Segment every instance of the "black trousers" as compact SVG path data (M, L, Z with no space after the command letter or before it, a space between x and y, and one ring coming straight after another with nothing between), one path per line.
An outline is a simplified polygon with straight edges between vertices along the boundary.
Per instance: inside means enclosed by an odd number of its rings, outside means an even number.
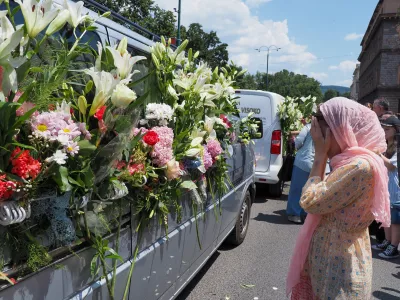
M380 224L379 225L376 221L372 221L374 222L369 226L369 231L370 235L375 235L377 241L381 242L385 239L385 235L384 230L383 228L379 228Z

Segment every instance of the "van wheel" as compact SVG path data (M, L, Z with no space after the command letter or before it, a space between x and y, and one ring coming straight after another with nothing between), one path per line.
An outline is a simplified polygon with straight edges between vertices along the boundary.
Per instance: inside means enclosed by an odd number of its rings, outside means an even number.
M281 181L276 184L268 185L268 191L269 195L275 198L280 198L282 194L283 186L282 182Z
M241 244L244 240L246 236L248 229L250 221L251 203L251 196L248 190L245 195L245 198L241 207L239 215L237 219L235 227L227 239L228 242L236 246Z

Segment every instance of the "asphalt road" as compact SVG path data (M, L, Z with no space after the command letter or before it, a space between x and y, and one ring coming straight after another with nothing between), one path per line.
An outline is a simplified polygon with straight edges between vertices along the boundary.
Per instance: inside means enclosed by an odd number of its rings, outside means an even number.
M268 199L267 195L258 189L258 193L256 201L252 207L250 226L244 243L238 247L234 248L224 245L215 253L201 271L180 295L177 300L277 300L286 299L285 292L286 275L299 226L288 222L285 215L287 195L283 195L281 199ZM389 261L382 260L374 253L373 299L389 300L400 299L400 259Z

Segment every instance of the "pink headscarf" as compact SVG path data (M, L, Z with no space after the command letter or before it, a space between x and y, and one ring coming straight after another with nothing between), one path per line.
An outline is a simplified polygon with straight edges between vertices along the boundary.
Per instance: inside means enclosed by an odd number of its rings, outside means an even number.
M381 222L383 227L390 227L390 205L388 189L388 173L383 161L375 152L382 153L386 151L385 135L383 130L375 113L371 110L361 105L356 102L342 97L332 99L321 105L320 109L330 129L342 150L342 153L336 156L331 160L331 164L334 170L351 162L355 157L364 159L368 161L372 167L374 174L374 196L371 210L377 222ZM309 248L314 231L318 226L321 219L321 215L316 215L308 214L305 223L299 233L290 266L287 281L287 296L291 293L293 288L300 282L300 276L307 258Z

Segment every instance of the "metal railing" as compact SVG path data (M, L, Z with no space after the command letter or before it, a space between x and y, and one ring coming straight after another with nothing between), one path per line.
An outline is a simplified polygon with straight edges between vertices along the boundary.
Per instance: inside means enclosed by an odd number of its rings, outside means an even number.
M144 34L148 35L151 40L156 41L161 41L161 37L157 35L130 20L116 12L111 10L107 7L93 0L83 0L83 1L89 9L90 7L94 8L102 13L109 12L111 12L111 16L112 16L114 20L117 20L124 24L121 25L129 25L130 29L138 30L139 31L143 34ZM77 0L72 0L75 1Z

